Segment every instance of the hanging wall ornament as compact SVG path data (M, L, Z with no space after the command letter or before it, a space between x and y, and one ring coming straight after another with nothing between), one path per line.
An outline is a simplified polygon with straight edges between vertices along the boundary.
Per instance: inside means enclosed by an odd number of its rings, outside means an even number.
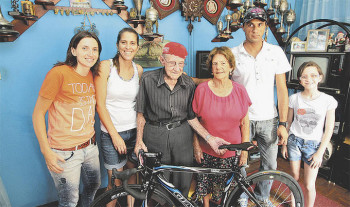
M94 33L98 36L99 35L99 31L97 29L95 24L93 23L91 23L89 16L86 11L84 14L84 18L83 22L80 23L83 24L79 27L76 27L74 30L75 34L81 31L86 31Z
M160 20L171 14L179 9L179 0L150 0L153 4L154 8L158 11Z
M202 0L183 0L182 5L182 14L187 22L189 18L192 22L193 21L197 19L199 23L201 21L200 19L202 16L202 12L204 5L202 4Z
M193 25L190 23L196 20L197 19L199 23L202 16L203 7L204 7L202 0L183 0L182 5L182 14L185 18L185 20L190 22L188 26L187 27L191 35L191 33L193 29Z
M219 18L225 6L226 2L226 0L204 0L203 15L211 24L216 25Z

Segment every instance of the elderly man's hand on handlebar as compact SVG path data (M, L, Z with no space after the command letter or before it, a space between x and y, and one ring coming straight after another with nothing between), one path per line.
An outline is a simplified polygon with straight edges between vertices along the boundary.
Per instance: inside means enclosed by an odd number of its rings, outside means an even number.
M137 157L139 153L140 148L141 149L145 152L148 152L148 150L143 141L138 141L137 143L136 141L134 152L136 155Z

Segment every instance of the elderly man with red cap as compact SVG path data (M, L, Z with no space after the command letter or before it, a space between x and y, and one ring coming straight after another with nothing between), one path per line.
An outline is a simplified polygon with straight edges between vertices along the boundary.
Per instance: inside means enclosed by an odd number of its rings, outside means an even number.
M199 122L192 109L192 102L195 89L195 85L191 78L183 73L187 51L183 45L175 42L169 42L164 46L162 56L160 56L160 62L165 67L155 70L145 72L142 76L136 103L137 119L137 138L135 148L136 155L140 149L152 152L162 152L162 163L167 164L190 166L193 164L193 132L191 127L209 144L216 153L221 154L225 153L225 150L219 150L218 146L229 143L222 139L211 135L208 132ZM171 179L172 183L181 191L183 195L187 198L190 186L192 175L187 173L173 173ZM169 180L171 175L168 175Z

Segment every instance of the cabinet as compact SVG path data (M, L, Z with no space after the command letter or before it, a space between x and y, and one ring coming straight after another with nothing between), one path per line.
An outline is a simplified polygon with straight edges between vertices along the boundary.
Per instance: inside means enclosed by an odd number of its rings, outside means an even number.
M336 162L336 166L334 174L335 174L335 183L336 183L341 186L350 190L350 147L349 142L345 143L345 142L341 144L338 151ZM350 138L346 138L349 139L350 141Z

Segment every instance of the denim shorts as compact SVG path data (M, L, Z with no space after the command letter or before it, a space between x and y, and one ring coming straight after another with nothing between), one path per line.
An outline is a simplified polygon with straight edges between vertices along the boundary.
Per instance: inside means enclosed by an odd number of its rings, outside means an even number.
M320 142L315 140L306 140L302 138L297 137L293 134L291 134L288 139L288 143L287 145L289 160L292 161L296 161L301 160L310 165L311 161L310 163L308 160L318 149L320 145Z
M101 132L101 145L102 153L104 161L104 165L107 170L111 170L114 168L119 169L123 167L126 163L127 161L127 156L128 154L129 159L133 160L133 161L137 160L137 158L134 152L133 153L136 141L136 128L128 130L121 132L119 132L119 134L123 139L128 150L127 155L126 154L119 154L117 150L115 149L111 138L109 134L102 131Z

